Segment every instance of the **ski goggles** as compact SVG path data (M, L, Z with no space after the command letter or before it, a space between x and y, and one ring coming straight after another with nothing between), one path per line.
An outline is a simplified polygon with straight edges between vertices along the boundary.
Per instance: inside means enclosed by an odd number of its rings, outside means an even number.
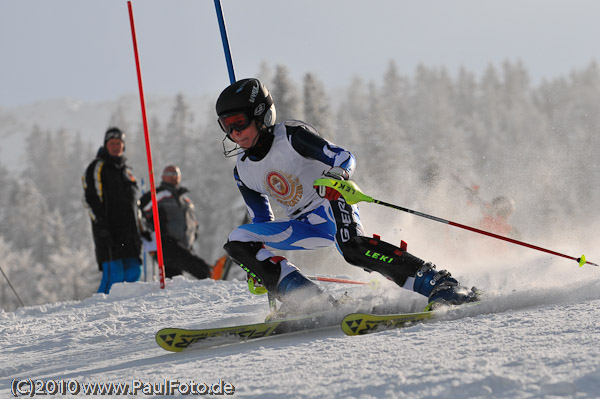
M228 114L219 116L218 121L220 126L223 131L229 135L235 130L237 131L241 131L247 128L251 124L253 119L247 114L243 112L238 112L236 113Z

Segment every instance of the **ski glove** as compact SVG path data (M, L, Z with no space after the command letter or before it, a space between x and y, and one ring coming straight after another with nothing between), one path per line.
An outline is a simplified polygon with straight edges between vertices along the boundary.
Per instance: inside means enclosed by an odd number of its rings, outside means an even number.
M341 195L340 192L330 187L322 186L314 186L317 192L320 197L325 198L331 201L338 200ZM349 180L349 173L344 169L340 167L333 167L323 175L337 180Z

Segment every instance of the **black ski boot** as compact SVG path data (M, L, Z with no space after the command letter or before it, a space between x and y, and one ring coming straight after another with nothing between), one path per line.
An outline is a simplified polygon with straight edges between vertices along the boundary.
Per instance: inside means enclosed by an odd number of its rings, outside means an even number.
M444 305L459 305L472 302L477 302L480 298L480 292L474 287L470 290L460 285L456 279L446 270L437 271L434 264L427 262L416 272L413 290L429 298L429 302L425 310L432 310Z

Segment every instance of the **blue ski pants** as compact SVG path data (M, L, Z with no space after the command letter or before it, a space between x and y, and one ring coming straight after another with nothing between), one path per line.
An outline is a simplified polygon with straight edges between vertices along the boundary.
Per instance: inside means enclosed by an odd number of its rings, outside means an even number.
M125 258L121 259L116 259L111 261L107 261L102 264L103 268L103 274L101 282L97 292L108 294L112 285L115 283L124 282L134 282L139 280L141 275L141 262L136 258Z

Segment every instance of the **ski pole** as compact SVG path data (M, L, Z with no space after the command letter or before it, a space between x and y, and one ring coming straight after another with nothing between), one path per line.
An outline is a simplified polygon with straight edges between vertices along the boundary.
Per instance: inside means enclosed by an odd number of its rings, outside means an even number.
M324 178L320 178L315 181L314 185L330 187L341 193L347 203L352 205L361 202L369 202L395 209L442 223L467 230L512 243L576 261L581 268L585 263L594 266L599 266L598 264L587 261L584 254L579 258L572 257L564 254L527 243L486 231L423 213L375 199L363 193L357 185L351 181L346 181Z
M5 273L1 266L0 267L0 271L1 271L9 286L12 290L22 307L26 306L22 300L13 286L7 275Z
M452 175L452 176L467 192L470 198L476 199L480 206L485 206L486 202L481 198L478 192L478 186L471 187L462 180L459 175L453 174Z
M371 284L368 282L358 281L354 280L335 278L326 277L322 276L306 276L308 279L318 281L327 282L342 283L349 284L364 285Z

